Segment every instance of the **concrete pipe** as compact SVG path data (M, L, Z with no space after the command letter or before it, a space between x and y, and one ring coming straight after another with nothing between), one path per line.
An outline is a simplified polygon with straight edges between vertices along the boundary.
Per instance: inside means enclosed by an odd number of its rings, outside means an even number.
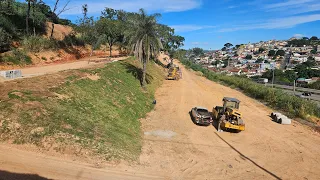
M278 122L279 124L290 125L291 123L291 119L290 119L287 117L281 117Z

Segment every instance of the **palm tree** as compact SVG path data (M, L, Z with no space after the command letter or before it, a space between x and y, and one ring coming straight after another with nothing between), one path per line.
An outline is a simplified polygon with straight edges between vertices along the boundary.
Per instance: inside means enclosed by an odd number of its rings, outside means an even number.
M129 24L127 38L128 36L128 43L131 48L132 52L134 52L134 56L140 60L143 66L142 71L142 75L141 84L143 88L145 88L146 76L146 70L147 64L151 56L155 57L159 54L161 47L162 49L162 44L159 37L158 28L157 18L160 17L160 14L147 15L144 9L140 9L138 13L133 14L128 18Z

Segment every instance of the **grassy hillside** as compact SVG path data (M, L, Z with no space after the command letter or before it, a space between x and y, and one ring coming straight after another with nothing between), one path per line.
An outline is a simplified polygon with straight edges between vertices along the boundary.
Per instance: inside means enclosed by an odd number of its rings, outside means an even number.
M67 71L61 73L4 83L0 84L0 106L1 110L0 115L0 139L7 141L11 141L15 143L30 143L35 144L45 149L52 149L63 152L67 151L78 154L88 153L99 155L106 159L122 159L133 160L137 158L141 150L141 140L140 123L138 119L144 117L153 107L152 102L154 98L155 89L161 84L163 77L163 70L154 63L149 63L147 79L149 83L146 91L142 90L138 79L141 73L139 67L140 63L131 58L127 60L115 63L109 64L102 68Z

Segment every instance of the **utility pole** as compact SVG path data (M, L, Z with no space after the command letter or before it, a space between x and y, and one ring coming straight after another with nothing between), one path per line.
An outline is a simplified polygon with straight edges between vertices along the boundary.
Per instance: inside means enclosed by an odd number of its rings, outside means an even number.
M296 80L294 80L294 84L293 88L294 94L295 96L296 84Z
M273 71L272 84L272 88L274 88L274 78L275 74L274 76L275 71L275 67L274 66Z

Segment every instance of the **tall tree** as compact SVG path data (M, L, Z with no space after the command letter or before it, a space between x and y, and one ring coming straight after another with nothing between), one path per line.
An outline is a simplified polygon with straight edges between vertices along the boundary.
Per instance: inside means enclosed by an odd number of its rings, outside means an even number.
M102 18L96 23L98 35L99 34L100 34L104 36L109 46L110 57L112 57L112 48L116 42L117 42L121 39L123 28L122 29L122 24L120 21L111 19L103 18Z
M120 51L122 51L122 49L126 50L126 53L129 53L127 52L128 48L128 41L125 37L125 29L129 28L126 22L127 22L128 16L129 16L135 13L130 13L126 12L123 10L117 10L110 8L106 7L101 13L100 19L104 19L104 21L110 23L111 26L114 26L111 24L113 24L117 25L113 28L111 27L106 29L113 31L112 29L116 30L117 29L119 30L116 34L112 33L113 35L111 36L115 36L118 38L114 38L110 39L110 34L109 32L109 37L107 40L109 47L111 43L112 45L116 43L118 46ZM109 20L110 21L106 21L105 19Z
M36 36L36 31L35 22L36 14L35 16L35 11L37 0L31 0L32 2L32 14L33 28L33 35Z
M104 18L115 20L117 19L118 15L118 10L117 10L110 8L106 7L101 13L101 17L100 17L101 19Z
M157 21L158 17L160 17L160 14L147 15L144 9L140 9L139 12L131 16L130 16L129 20L130 26L128 34L129 38L129 43L131 46L135 56L137 58L141 61L143 65L142 72L142 78L141 83L143 88L145 88L146 79L147 63L150 59L151 56L157 57L158 53L159 53L162 46L157 29L158 26Z
M198 56L202 56L200 55L204 54L204 50L202 48L196 47L192 49L193 54L198 57Z
M260 52L258 53L261 53L265 51L266 50L262 47L260 47L258 51Z
M319 40L317 36L313 36L309 39L312 41Z
M162 43L164 48L163 50L169 52L169 55L172 57L177 56L176 53L180 53L180 51L177 51L180 47L184 45L185 44L183 44L185 40L184 37L177 35L174 34L174 29L166 25L160 24L158 26L158 32ZM179 57L181 56L179 55L178 55Z
M263 58L259 58L254 62L256 63L260 63L264 62L264 59ZM252 57L251 56L251 58L252 58ZM246 57L246 59L247 59L247 58Z
M276 55L276 51L274 50L270 50L268 54L268 56L275 56Z
M250 54L246 55L245 59L251 60L252 59L252 55L248 55Z
M285 51L283 50L278 50L276 53L276 55L283 56L285 55Z
M67 7L70 2L70 0L68 0L65 4L62 9L57 12L58 8L58 5L60 0L56 0L54 6L52 13L52 18L53 16L57 16L57 17L63 13L64 12L70 9L67 8ZM55 25L52 21L51 33L50 38L53 38L54 29L54 25Z
M30 16L31 2L33 0L26 0L27 4L26 20L26 32L28 36L29 34L29 22Z
M0 53L7 51L9 48L11 38L12 38L10 34L5 31L1 26L0 29Z
M11 14L13 11L13 5L15 1L16 0L0 0L0 13Z
M173 29L170 27L166 25L160 24L159 23L157 31L159 32L159 36L161 41L163 45L164 51L170 51L171 49L171 47L169 43L170 43L170 39L174 34L174 29Z
M101 42L103 39L100 34L98 34L96 26L96 22L95 22L93 17L88 17L87 15L88 9L88 5L86 4L85 3L82 7L82 12L83 16L82 18L77 21L79 21L78 24L79 24L76 29L81 34L81 38L83 39L85 43L89 44L91 47L91 52L90 57L92 56L94 49L96 49L101 43Z
M224 47L228 48L228 49L232 47L234 45L230 43L226 43L225 45L224 43Z

